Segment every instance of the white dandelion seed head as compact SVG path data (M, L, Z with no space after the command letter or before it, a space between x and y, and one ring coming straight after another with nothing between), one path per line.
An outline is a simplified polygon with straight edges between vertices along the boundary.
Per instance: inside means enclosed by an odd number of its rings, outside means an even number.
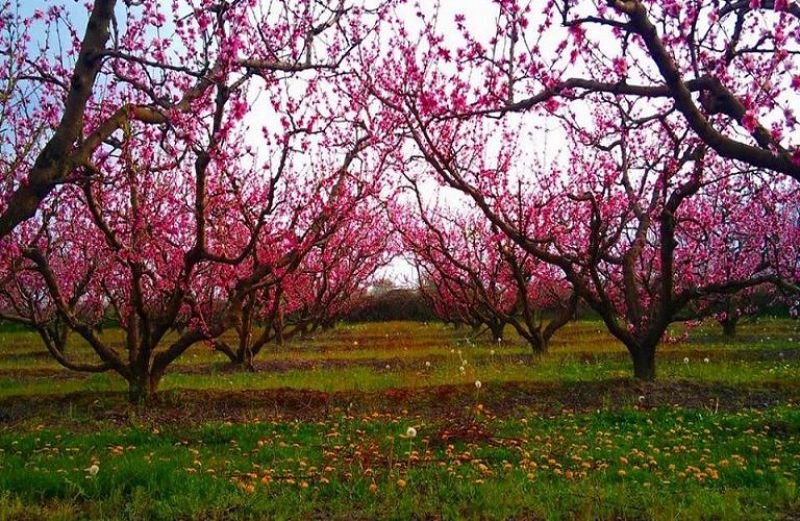
M412 438L416 437L417 435L417 430L413 427L408 427L407 431L406 432L407 437Z

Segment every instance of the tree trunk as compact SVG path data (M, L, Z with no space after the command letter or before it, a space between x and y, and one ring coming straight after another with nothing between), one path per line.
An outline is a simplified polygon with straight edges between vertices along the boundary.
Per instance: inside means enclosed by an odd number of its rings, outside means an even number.
M504 324L500 323L492 323L487 325L491 332L493 341L497 342L498 340L502 340L503 336Z
M528 340L534 354L537 355L542 355L547 353L549 348L549 339L544 336L541 332L532 332Z
M730 318L720 321L723 329L723 335L727 338L733 338L736 336L737 324L737 320L733 318Z
M244 352L241 362L243 368L254 373L255 369L254 362L255 354L251 348L247 348Z
M299 338L303 340L307 338L309 334L307 322L301 322L301 323L297 328Z
M280 346L284 346L284 338L283 323L282 322L275 324L273 329L275 334L274 338L276 345Z
M655 355L655 346L639 346L636 350L631 350L631 354L634 368L634 377L637 379L647 381L654 381L656 376Z
M161 376L144 374L136 377L129 382L128 396L129 400L132 404L141 404L151 402L155 396Z
M227 355L230 360L230 367L250 371L255 371L254 364L255 352L253 352L252 348L248 349L247 348L239 347L235 352L231 351L222 351Z

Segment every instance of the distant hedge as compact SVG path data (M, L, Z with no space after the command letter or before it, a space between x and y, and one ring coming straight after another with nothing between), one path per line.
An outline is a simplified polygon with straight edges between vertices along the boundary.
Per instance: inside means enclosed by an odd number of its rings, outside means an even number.
M437 320L430 306L417 290L410 289L394 289L364 296L361 300L344 319L349 322L369 322L399 320L420 321L426 321Z

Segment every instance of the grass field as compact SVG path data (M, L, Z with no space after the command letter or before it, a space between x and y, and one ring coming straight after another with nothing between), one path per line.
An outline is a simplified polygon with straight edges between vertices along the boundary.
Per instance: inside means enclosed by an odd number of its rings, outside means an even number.
M467 333L440 324L396 323L343 325L330 332L261 353L255 373L230 369L223 357L204 346L194 346L163 380L158 403L144 408L127 405L124 381L110 374L86 375L68 372L47 356L33 333L0 331L0 519L563 519L800 519L800 323L774 319L741 326L737 340L724 340L712 325L691 330L687 341L661 346L656 383L633 382L628 357L597 321L573 322L555 337L550 356L534 359L515 337L500 344L472 340ZM76 357L89 353L78 342L70 348Z

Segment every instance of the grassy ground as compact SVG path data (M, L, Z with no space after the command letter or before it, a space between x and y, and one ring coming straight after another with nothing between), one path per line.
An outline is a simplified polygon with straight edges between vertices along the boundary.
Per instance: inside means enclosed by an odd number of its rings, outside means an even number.
M394 323L350 325L261 354L256 374L231 370L222 357L202 345L192 349L164 380L159 404L137 409L125 403L123 381L109 374L87 376L65 371L45 355L35 336L24 332L0 332L0 519L411 519L795 519L800 517L800 377L800 323L780 320L764 320L740 328L737 340L723 340L713 326L690 330L688 341L663 345L659 355L659 381L647 385L629 380L630 364L623 349L594 321L573 323L558 335L550 355L535 360L515 337L501 344L472 340L467 333L436 324ZM88 358L88 350L76 342L73 355Z

